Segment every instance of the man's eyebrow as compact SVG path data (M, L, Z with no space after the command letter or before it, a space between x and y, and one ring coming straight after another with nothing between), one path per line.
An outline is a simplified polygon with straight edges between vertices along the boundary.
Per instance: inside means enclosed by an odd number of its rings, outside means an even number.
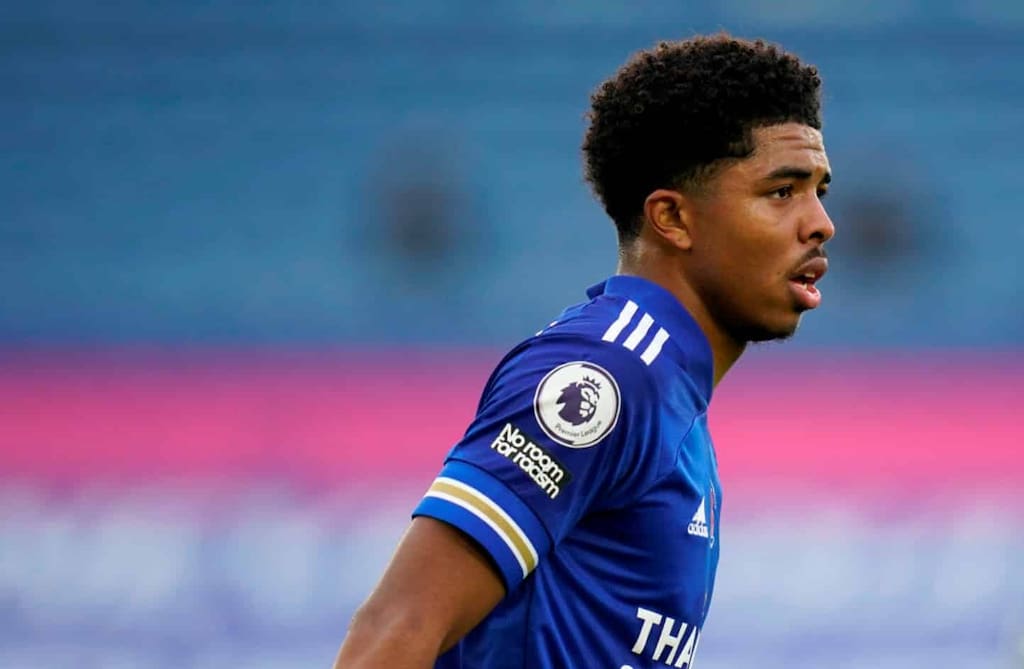
M804 168L789 166L784 166L774 170L763 179L769 181L780 179L808 180L813 176L813 172ZM831 172L826 171L820 182L821 185L828 184L831 182L832 178Z

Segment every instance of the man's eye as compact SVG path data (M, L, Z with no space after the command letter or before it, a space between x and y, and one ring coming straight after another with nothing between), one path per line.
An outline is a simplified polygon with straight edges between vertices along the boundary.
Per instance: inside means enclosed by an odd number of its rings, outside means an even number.
M792 196L793 192L793 185L788 185L780 188L776 189L771 192L771 196L778 199L787 199Z
M826 197L828 193L828 189L826 188L822 188L817 191L817 195L819 199L822 199Z

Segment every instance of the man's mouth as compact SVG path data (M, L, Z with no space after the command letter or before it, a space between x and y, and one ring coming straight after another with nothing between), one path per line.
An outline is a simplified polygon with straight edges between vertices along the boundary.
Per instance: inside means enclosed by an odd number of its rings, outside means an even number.
M818 280L819 276L812 273L806 273L790 280L799 284L804 290L815 291L817 290L814 284Z
M788 279L794 286L794 291L799 302L807 309L817 308L821 301L821 294L815 284L828 271L828 260L823 256L817 256L801 265Z

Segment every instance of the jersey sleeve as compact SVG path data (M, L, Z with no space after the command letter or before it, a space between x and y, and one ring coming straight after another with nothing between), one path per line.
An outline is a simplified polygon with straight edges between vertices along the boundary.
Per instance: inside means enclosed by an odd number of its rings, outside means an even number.
M586 513L622 505L672 467L672 448L665 448L655 384L648 368L627 349L571 336L542 336L513 351L496 369L483 393L477 415L460 442L449 453L442 470L412 515L429 516L451 524L471 537L493 558L509 591L521 582Z

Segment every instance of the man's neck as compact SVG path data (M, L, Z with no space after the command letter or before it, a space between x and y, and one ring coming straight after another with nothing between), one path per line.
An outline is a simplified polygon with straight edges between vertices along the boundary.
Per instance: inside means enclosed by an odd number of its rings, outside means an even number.
M616 274L640 277L657 284L672 294L695 320L707 339L711 349L714 367L713 384L716 388L719 382L738 360L746 348L746 342L738 341L727 334L712 317L699 295L687 281L681 272L668 269L672 266L662 258L644 257L649 254L639 253L635 249L627 253L621 251Z

